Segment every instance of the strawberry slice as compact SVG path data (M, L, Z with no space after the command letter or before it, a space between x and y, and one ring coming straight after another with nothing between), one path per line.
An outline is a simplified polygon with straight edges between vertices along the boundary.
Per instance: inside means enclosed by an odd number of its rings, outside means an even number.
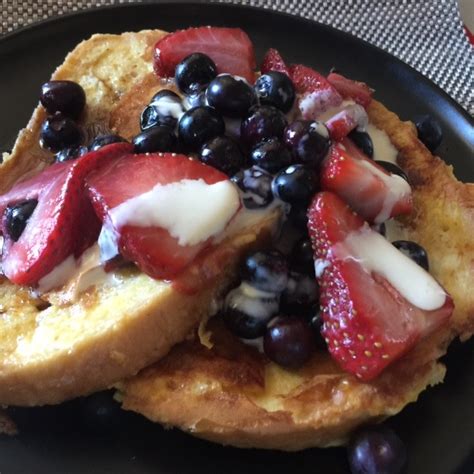
M337 73L330 73L327 78L329 82L339 93L344 99L352 99L365 108L369 105L372 99L373 90L364 83L348 79L342 75Z
M110 145L73 161L53 164L38 175L17 184L6 194L0 197L0 215L3 215L1 231L4 238L2 258L2 270L6 277L16 284L28 285L32 286L64 260L72 254L77 257L96 240L100 229L100 224L88 199L83 190L85 176L100 163L105 163L131 151L132 145L121 143ZM17 241L12 240L7 230L5 212L6 208L31 199L36 199L38 203Z
M360 153L357 158L350 154L341 144L332 147L330 154L323 163L321 174L321 190L334 192L346 202L358 213L369 222L380 223L399 214L409 214L412 209L412 195L410 186L404 179L397 175L391 174L371 160L365 157Z
M256 64L253 45L246 33L240 29L236 28L204 27L183 29L167 35L156 43L154 53L154 69L157 75L163 77L174 77L176 65L187 56L193 53L198 52L206 54L213 59L219 73L228 73L244 77L253 85L254 79L254 71Z
M320 301L324 323L321 331L328 342L328 348L333 358L346 370L364 381L372 380L389 364L398 359L413 347L421 338L425 337L447 322L454 308L452 299L427 272L399 251L379 234L374 231L337 196L329 192L322 192L316 195L308 211L308 227L313 246L316 272L320 289Z
M290 72L288 67L280 54L276 49L270 48L265 55L261 67L261 73L264 74L271 71L277 71L285 74L290 76Z
M192 262L198 254L212 243L212 238L194 243L182 243L176 234L172 235L172 227L178 225L183 227L182 216L190 221L189 226L200 226L210 214L205 212L211 209L225 213L230 220L240 207L238 192L232 187L235 199L230 205L233 209L223 210L225 203L220 203L211 195L205 197L204 208L199 203L199 196L191 196L189 203L178 197L179 203L173 202L164 194L153 194L156 190L171 189L166 185L191 180L211 185L229 180L227 176L216 169L182 155L166 154L143 154L124 157L98 170L87 178L88 191L97 214L104 223L103 230L99 239L102 253L112 257L119 251L127 259L136 263L141 270L154 278L161 279L172 278ZM165 213L175 221L173 222L166 218L168 226L156 224L153 215L161 206L169 206ZM144 217L134 217L140 214Z
M290 66L290 76L295 86L296 90L299 94L299 107L304 119L317 119L317 117L331 108L340 106L342 102L342 97L332 85L328 81L325 77L316 71L306 66L298 64Z
M364 108L358 104L350 104L324 122L329 131L331 138L336 141L340 141L345 137L353 130L359 126L363 128L368 124L368 117Z

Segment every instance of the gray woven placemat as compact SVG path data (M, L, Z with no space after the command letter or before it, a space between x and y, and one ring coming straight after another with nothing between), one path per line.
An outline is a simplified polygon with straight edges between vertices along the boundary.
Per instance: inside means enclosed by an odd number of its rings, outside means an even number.
M474 116L474 49L469 43L464 33L456 0L301 0L214 0L216 1L258 6L303 16L332 26L355 35L385 50L406 62L436 83L466 109L470 114ZM25 0L2 0L0 34L12 31L22 26L53 16L108 4L128 3L132 0Z

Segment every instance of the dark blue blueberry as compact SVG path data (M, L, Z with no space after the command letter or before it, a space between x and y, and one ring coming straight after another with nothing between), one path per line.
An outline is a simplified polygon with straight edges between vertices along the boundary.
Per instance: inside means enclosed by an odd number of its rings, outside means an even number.
M394 163L380 160L375 160L375 163L382 167L387 171L392 174L398 175L404 179L408 182L408 177L404 171Z
M310 120L295 120L286 127L283 134L283 139L286 145L291 149L296 148L301 137L308 132L310 126L313 122Z
M280 172L274 179L272 186L274 194L283 201L300 206L308 203L315 193L317 189L318 182L316 173L308 166L299 164L292 165Z
M348 452L349 462L352 474L400 474L407 460L406 449L399 437L390 429L382 426L381 426L376 426L363 429L356 433L348 446Z
M134 146L135 153L167 152L176 152L177 139L172 129L166 126L157 126L143 131L133 138L132 142Z
M101 135L96 137L92 142L89 147L91 151L95 151L105 146L110 144L115 143L127 142L127 140L120 136L115 134L110 134L106 135Z
M286 314L299 315L304 315L309 313L317 302L319 298L319 292L317 283L315 277L299 272L291 271L289 274L288 282L286 287L281 296L280 305L281 311Z
M222 115L228 117L245 117L252 105L257 101L254 89L244 80L233 76L229 74L221 74L214 79L209 85L206 91L206 96L208 104L213 107Z
M434 118L429 115L424 115L416 118L415 123L418 133L418 137L432 153L435 151L441 143L443 138L443 134L442 129L440 125Z
M184 100L185 104L185 107L188 109L199 106L203 106L207 105L205 91L202 91L197 93L186 96Z
M217 76L217 69L213 60L208 56L202 53L194 53L184 58L176 67L175 72L175 80L178 87L184 94L194 94L203 89Z
M40 142L41 146L55 152L70 147L77 146L83 141L83 135L80 128L75 121L59 112L57 112L52 116L48 117L42 125L40 133Z
M251 151L250 157L252 164L260 167L271 173L275 173L290 165L292 161L292 155L280 140L280 139L273 137L261 142L255 147Z
M197 151L205 143L216 136L223 135L225 131L225 124L222 118L214 108L206 106L198 106L190 109L183 115L178 124L178 135L181 142L191 150Z
M327 349L327 344L321 332L323 324L323 320L321 312L319 307L315 306L312 310L310 317L310 325L313 331L315 339L316 346L321 349Z
M89 151L88 147L84 146L77 146L75 147L66 148L56 153L55 158L55 162L63 162L75 159L81 157Z
M314 254L311 242L308 237L303 237L294 244L291 254L290 259L292 268L309 276L314 277Z
M243 192L243 202L245 207L249 209L253 209L265 207L273 201L272 183L273 177L272 175L258 167L254 166L248 169L242 170L232 177L232 181L236 183Z
M314 336L308 323L302 318L294 316L280 316L271 321L268 326L264 336L264 351L268 358L280 365L286 368L296 369L302 366L310 358L314 351L315 347Z
M302 231L307 233L307 226L308 222L307 211L307 203L302 203L304 204L298 205L292 204L288 217L289 221L298 229Z
M233 139L225 136L220 136L212 139L204 145L201 149L199 158L202 162L215 168L229 175L233 174L240 170L245 164L245 159L239 146Z
M291 109L295 99L295 87L291 80L286 74L275 71L271 71L260 76L257 80L254 87L261 104L274 106L286 113Z
M251 148L260 142L273 137L281 138L288 122L282 111L274 107L266 105L268 106L254 107L250 111L248 116L242 121L241 128L241 138L243 142L247 147Z
M86 101L86 96L82 87L74 81L62 81L50 81L43 84L41 89L40 102L50 115L60 111L64 115L74 119L77 119L83 111Z
M373 158L374 150L373 144L372 140L370 136L367 132L357 131L359 130L355 129L350 132L348 136L361 151L369 158Z
M180 118L184 112L184 107L181 98L173 91L165 89L156 93L148 106L143 110L140 121L141 130L145 130L158 125L166 125L174 129Z
M427 271L429 271L429 263L428 256L426 251L423 247L413 241L400 240L392 242L395 247L422 267Z
M12 206L8 206L5 210L5 221L6 231L9 237L15 242L19 239L25 228L29 219L34 211L38 203L37 199L30 199Z
M277 293L282 292L286 287L288 280L289 265L287 259L283 254L276 250L269 250L267 251L261 251L251 254L246 258L241 275L243 280L247 281L256 288L262 291Z

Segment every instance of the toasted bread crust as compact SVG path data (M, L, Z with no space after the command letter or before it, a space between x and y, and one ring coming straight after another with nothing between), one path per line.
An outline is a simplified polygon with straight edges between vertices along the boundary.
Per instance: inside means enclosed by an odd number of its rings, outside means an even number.
M28 289L15 286L3 278L0 282L0 405L32 405L51 404L106 388L121 378L130 376L167 353L173 345L185 339L212 310L213 304L233 281L243 252L266 240L279 220L280 211L276 208L260 221L228 237L207 256L205 262L207 273L194 266L187 270L184 277L197 278L208 284L195 295L186 295L168 282L154 280L132 269L115 270L107 281L88 290L74 303L58 305L56 294L46 295L52 305L44 309L46 301L34 297ZM77 46L54 73L52 78L73 80L81 84L87 95L87 107L81 120L83 126L92 136L99 130L116 132L130 138L138 132L140 114L150 97L163 86L152 72L152 46L165 32L156 30L118 35L95 35ZM0 167L0 192L5 192L21 177L38 172L52 162L53 155L39 147L39 131L45 116L44 109L38 105L27 127L20 133L12 153ZM136 91L136 84L146 84L140 91Z
M279 368L254 349L244 345L222 328L219 321L213 322L213 349L201 347L198 341L187 341L174 348L168 356L118 387L123 408L136 411L155 421L175 426L208 440L240 447L255 447L268 449L295 450L316 446L330 446L344 443L352 430L360 424L381 420L398 412L409 403L415 401L422 390L443 380L445 369L437 360L444 354L450 341L458 335L465 339L474 332L474 298L469 289L474 283L474 250L472 240L474 221L474 185L460 183L454 178L451 167L430 153L418 139L412 122L404 122L375 100L368 109L371 122L385 131L400 153L399 162L407 172L414 191L415 211L392 230L393 238L407 238L421 243L430 255L431 271L453 296L456 308L449 325L423 341L401 360L391 366L373 382L363 383L340 369L326 353L317 354L302 370L290 373Z

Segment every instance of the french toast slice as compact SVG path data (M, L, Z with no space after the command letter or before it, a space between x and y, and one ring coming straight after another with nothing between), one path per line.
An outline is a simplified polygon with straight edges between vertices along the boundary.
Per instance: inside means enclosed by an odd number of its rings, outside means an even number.
M438 360L445 352L452 339L457 336L465 340L474 333L474 296L470 290L474 284L474 244L471 238L474 231L474 185L460 183L453 175L452 168L430 153L418 139L414 125L410 122L404 122L377 101L372 101L368 111L371 123L386 132L399 153L398 162L408 174L414 195L414 213L400 220L389 229L392 239L407 239L417 241L426 248L430 258L431 272L451 294L455 303L455 310L449 326L440 330L423 341L399 361L388 368L374 381L363 383L353 376L343 372L327 353L317 353L301 370L290 372L278 367L255 349L244 344L226 330L217 317L211 323L213 348L208 349L200 344L198 339L186 341L176 347L162 360L119 385L118 397L124 409L135 411L154 421L180 428L196 436L216 442L235 446L293 451L316 446L322 447L343 444L352 430L360 424L379 421L398 412L429 386L442 382L446 369Z
M34 405L51 404L106 388L121 379L130 376L167 353L173 345L185 339L211 313L214 303L233 282L242 254L269 237L279 220L280 212L276 209L261 219L251 222L227 237L197 265L193 265L180 277L185 280L200 281L199 290L196 294L185 294L169 282L155 280L133 268L115 269L105 281L90 288L74 301L64 302L62 291L54 291L40 298L27 288L15 286L4 278L0 278L0 405ZM152 46L165 32L155 30L117 35L96 35L78 45L53 74L53 79L67 79L79 82L86 92L87 104L81 123L91 137L112 129L130 140L139 130L139 119L141 111L151 98L163 85L152 72ZM26 128L21 131L12 152L0 167L0 193L4 193L19 179L37 173L53 161L53 156L39 147L39 130L46 115L43 107L37 106Z

